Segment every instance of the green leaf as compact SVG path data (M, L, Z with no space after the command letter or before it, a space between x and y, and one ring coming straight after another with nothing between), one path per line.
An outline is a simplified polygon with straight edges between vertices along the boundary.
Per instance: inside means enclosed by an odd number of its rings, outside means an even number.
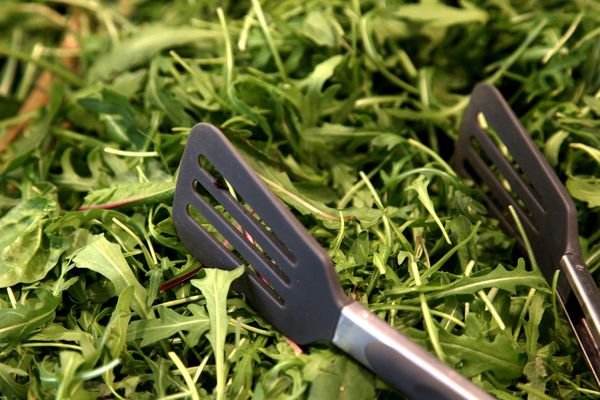
M486 12L473 6L462 8L453 7L437 2L422 2L418 4L401 5L394 13L395 16L417 22L422 23L435 28L443 28L458 24L479 23L485 23L489 17Z
M226 378L225 361L225 341L227 333L228 315L227 316L226 302L229 289L232 282L244 273L244 267L239 267L232 271L211 268L205 269L206 275L203 279L195 279L191 281L193 285L200 289L206 300L206 305L210 319L210 329L207 335L216 359L217 377L216 395L219 400L223 399L225 395L225 382Z
M43 153L42 147L45 143L44 139L47 138L52 124L59 110L64 97L65 85L55 82L50 89L50 97L49 104L45 107L38 118L33 118L29 123L29 127L19 136L17 140L8 147L6 151L0 153L0 176L1 176L24 165L39 162L35 154L38 151Z
M544 154L547 159L552 166L556 166L558 163L558 159L561 146L564 141L569 135L569 133L565 131L558 131L549 138L546 142L544 148Z
M127 332L127 342L142 339L140 346L144 347L172 336L179 332L189 331L188 342L191 347L196 346L201 335L210 329L210 321L204 309L199 306L191 305L190 310L194 314L191 316L184 316L166 307L158 307L158 318L151 320L142 320L132 321Z
M108 89L102 89L102 90L90 96L78 100L78 104L95 115L103 124L110 139L122 145L133 145L134 149L140 147L143 139L140 133L145 128L144 115L133 107L128 98Z
M340 34L342 29L332 15L331 15L320 10L313 10L304 18L300 32L316 44L320 46L329 47L335 47L340 43L341 39Z
M152 318L152 313L148 308L146 304L146 289L139 283L121 252L119 245L108 241L103 235L95 235L91 241L75 256L73 260L78 268L83 268L92 270L102 275L106 278L111 281L115 288L117 294L121 294L125 289L131 286L134 288L134 300L132 306L135 311L141 316L145 318Z
M448 225L450 233L455 243L460 243L466 240L471 234L473 230L473 225L465 215L460 215L450 221ZM456 251L459 257L460 265L463 270L469 261L476 259L477 255L476 248L474 241L471 241Z
M173 195L175 184L172 182L144 182L140 183L122 184L110 188L95 190L88 193L85 197L80 210L96 208L116 208L132 204L149 205L157 204L169 201Z
M56 399L62 399L75 400L77 395L82 395L81 389L82 389L83 380L77 375L78 369L82 366L85 361L79 353L72 351L62 351L60 354L60 368L57 372L58 384Z
M458 336L450 333L442 329L439 332L439 339L442 346L447 354L453 354L451 358L456 360L455 365L460 364L458 370L464 375L468 377L475 376L483 372L490 371L499 379L504 380L509 380L520 376L522 369L519 354L515 348L509 336L504 333L500 333L496 335L493 341L488 341L481 337L480 327L474 332ZM479 326L475 316L470 314L467 318L472 320L470 326L474 325Z
M23 383L18 383L16 379L20 380L28 376L28 372L0 362L0 393L7 398L11 398L20 399L27 398L28 385Z
M162 24L145 26L136 31L133 36L122 41L116 45L108 52L102 54L96 58L88 73L90 83L99 79L108 79L118 73L142 64L146 62L163 50L191 43L201 46L209 43L220 36L220 32L187 27L169 27Z
M37 298L30 298L25 304L17 303L14 308L4 308L0 309L0 343L5 343L23 340L50 321L54 316L55 311L61 299L44 290L39 290Z
M496 288L504 290L514 294L517 287L522 286L539 289L547 289L548 285L546 281L539 271L526 271L524 263L519 263L517 267L512 270L508 270L501 264L491 271L486 273L480 273L459 279L447 286L434 293L426 295L427 300L441 299L449 296L460 295L471 295L476 293L480 290L488 288ZM410 301L417 301L415 298Z
M590 96L584 96L583 99L586 105L590 107L596 115L600 116L600 99Z
M53 213L56 209L56 203L51 198L47 197L35 197L23 200L0 219L0 287L6 287L15 285L19 283L29 283L43 279L46 275L56 264L60 255L65 249L59 246L50 248L44 241L43 228L45 222Z
M533 297L528 309L528 318L524 329L527 339L527 352L529 361L533 361L538 355L538 344L540 333L540 325L544 312L544 297L540 292L536 292Z
M86 360L95 359L98 355L97 346L97 342L91 334L80 329L70 329L61 324L55 322L48 324L38 332L34 334L29 338L31 341L50 342L59 342L63 341L72 342L76 342L80 347L82 351L82 354Z
M100 343L100 348L105 347L109 350L111 357L118 359L125 348L127 335L128 326L131 316L131 307L134 291L134 286L130 286L121 292L118 298L117 304L114 309L110 319L105 328Z
M159 76L159 65L164 64L169 60L158 58L150 64L149 75L145 91L145 96L147 104L164 112L167 117L174 123L184 126L191 126L194 122L186 112L182 103L177 98L172 95L172 91L167 84L168 79L164 79Z
M410 185L406 187L406 190L411 190L416 192L418 200L420 201L427 211L433 218L440 229L447 243L451 245L451 241L441 221L436 212L432 201L428 193L427 188L429 184L429 179L423 175L419 175Z
M330 79L333 75L335 70L345 58L341 55L336 55L318 64L311 73L300 85L307 87L306 94L303 100L303 109L304 123L306 127L313 127L327 104L331 103L333 97L337 89L331 85L327 90L323 91L323 87L326 81ZM300 133L304 135L304 130Z
M308 398L308 400L326 400L333 399L356 400L376 399L374 381L372 373L371 373L354 361L344 356L337 356L320 365L318 373L312 382Z
M274 168L270 167L264 163L249 159L250 164L255 168L261 177L269 186L272 191L276 194L285 202L302 214L307 215L312 215L323 222L329 228L340 229L340 211L325 204L314 200L300 191L292 182L287 174ZM380 210L367 208L347 208L342 211L343 218L347 220L351 220L355 219L361 222L362 226L367 227L375 225L380 220L382 212Z
M587 203L590 208L600 207L600 179L594 178L587 178L574 176L567 179L566 186L570 194L576 199Z
M595 160L599 167L600 167L600 149L595 148L584 144L582 143L571 143L569 147L580 150L584 152L594 160Z

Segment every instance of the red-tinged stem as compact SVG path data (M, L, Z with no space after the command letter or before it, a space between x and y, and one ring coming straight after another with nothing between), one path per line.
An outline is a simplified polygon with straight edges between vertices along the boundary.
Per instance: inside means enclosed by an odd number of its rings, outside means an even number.
M303 354L303 351L301 347L293 341L287 337L285 337L285 338L288 343L292 348L296 356Z
M84 205L79 208L79 211L83 211L93 209L110 209L119 207L133 203L142 200L144 200L144 198L131 198L133 199L128 199L112 202L102 204L88 205Z
M191 278L197 274L201 269L204 266L200 265L202 266L198 267L191 271L185 274L176 277L160 285L160 293L163 293L168 290Z

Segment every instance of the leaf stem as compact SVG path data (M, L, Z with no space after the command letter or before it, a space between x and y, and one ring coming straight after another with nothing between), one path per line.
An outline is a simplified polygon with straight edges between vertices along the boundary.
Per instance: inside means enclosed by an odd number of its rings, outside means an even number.
M533 270L539 270L537 262L529 240L526 234L522 224L518 215L515 209L512 205L508 206L511 216L512 216L518 231L522 239L526 249L527 254Z
M83 86L85 83L82 79L65 68L56 65L44 60L18 50L5 48L0 46L0 54L31 63L36 65L51 72L56 76L61 78L74 86L79 87Z
M159 157L159 155L157 151L129 151L121 150L109 147L105 147L104 152L111 154L127 157Z
M172 351L168 353L169 357L173 362L177 368L180 372L189 389L189 393L192 399L193 400L200 400L200 397L196 387L194 381L190 375L186 368L176 353Z
M288 82L289 79L278 50L271 35L266 19L259 1L257 0L252 0L253 9L259 21L260 26L270 51L274 59L275 64L279 73L280 77L284 82Z
M369 179L363 171L359 171L359 175L365 183L369 190L377 206L382 212L382 219L384 224L385 240L385 244L390 248L392 247L392 243L391 230L390 226L392 222L391 222L386 210L382 202L380 197L375 189Z

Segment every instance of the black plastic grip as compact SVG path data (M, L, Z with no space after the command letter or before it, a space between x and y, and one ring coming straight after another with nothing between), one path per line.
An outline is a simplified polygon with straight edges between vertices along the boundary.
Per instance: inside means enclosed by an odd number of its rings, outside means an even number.
M455 153L456 166L461 175L484 181L490 191L488 205L498 219L504 222L504 228L519 238L518 232L514 231L512 218L503 214L509 205L513 205L523 224L539 265L548 281L552 281L555 270L559 268L561 258L566 254L579 255L578 232L575 206L564 186L517 118L498 90L493 86L486 83L479 83L473 90L470 102L463 118ZM498 146L480 125L478 115L482 113L488 124L496 133L508 150L513 160L512 165ZM491 170L492 164L510 184L510 191L506 186ZM561 291L568 294L568 288L561 286ZM525 207L520 206L515 198L520 199ZM474 141L481 148L478 152L474 146ZM485 163L485 158L489 159L489 163ZM471 169L465 168L470 165Z
M304 344L319 340L331 340L341 308L350 301L341 288L332 262L327 253L272 191L219 129L212 125L202 123L193 126L182 159L173 204L173 220L181 240L190 252L209 267L231 269L243 264L249 265L241 290L252 307L283 333L297 343ZM237 254L230 251L194 220L188 209L194 209L232 245ZM229 192L222 179L227 181L235 191L236 197ZM224 212L217 210L216 203L220 204Z

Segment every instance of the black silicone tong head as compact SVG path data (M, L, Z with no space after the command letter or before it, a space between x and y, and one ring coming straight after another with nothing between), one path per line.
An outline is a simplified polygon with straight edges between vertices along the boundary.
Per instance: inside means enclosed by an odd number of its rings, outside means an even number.
M190 252L209 267L232 269L246 264L246 272L241 279L234 282L234 289L244 294L250 305L285 335L300 344L323 340L332 342L392 385L412 398L480 400L491 399L487 394L356 302L352 301L343 293L331 260L321 246L317 243L284 205L275 196L218 129L208 124L198 124L192 130L182 158L173 205L173 218L179 237ZM215 237L199 223L194 214L194 209L219 232L222 238ZM222 206L229 215L225 216L220 211ZM224 240L234 247L229 249Z
M246 264L246 273L235 289L244 294L251 306L298 344L304 344L318 340L329 340L333 335L341 307L349 301L343 293L332 263L328 255L281 202L272 193L220 131L210 124L198 124L192 130L182 158L173 205L173 217L179 236L188 250L209 267L232 269ZM237 255L198 224L190 214L190 206L195 209L236 249ZM213 197L239 225L229 220L202 196L203 191ZM205 158L214 168L211 172L201 166L200 158ZM221 178L226 179L236 191L238 199L234 197ZM250 206L251 211L241 203L242 199ZM294 290L298 286L302 287L302 291Z
M547 281L551 284L556 271L560 269L557 291L560 300L596 380L600 385L600 297L595 282L583 264L578 241L578 231L575 206L564 186L520 123L509 106L495 87L488 84L479 84L474 89L462 123L455 153L455 162L458 170L461 174L474 180L484 191L484 196L489 209L499 220L503 229L517 238L521 247L525 247L515 226L514 220L508 212L508 205L513 206L523 226L537 261Z

